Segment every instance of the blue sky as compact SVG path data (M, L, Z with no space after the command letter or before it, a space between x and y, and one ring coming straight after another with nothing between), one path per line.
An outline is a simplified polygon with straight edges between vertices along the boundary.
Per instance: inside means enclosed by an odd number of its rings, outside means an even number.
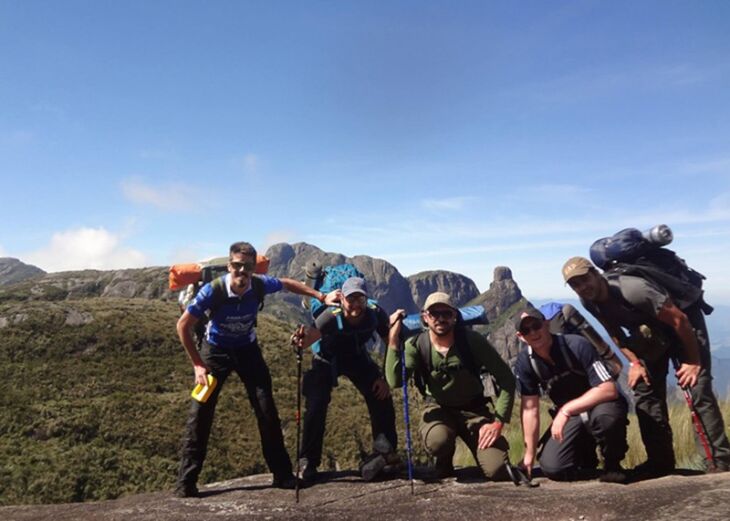
M233 240L248 240L261 250L277 242L309 242L329 251L385 257L406 276L427 269L446 269L470 275L484 292L496 266L508 265L528 299L572 296L560 279L560 267L569 256L586 253L593 240L623 228L668 223L675 231L674 249L706 275L709 302L730 304L730 2L679 2L428 2L63 1L0 0L0 220L0 255L16 257L49 271L163 265L224 254Z

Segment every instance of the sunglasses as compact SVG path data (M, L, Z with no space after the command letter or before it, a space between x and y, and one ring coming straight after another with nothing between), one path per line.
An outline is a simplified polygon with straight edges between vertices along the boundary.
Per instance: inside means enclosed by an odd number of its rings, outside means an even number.
M537 332L541 330L543 325L544 324L537 322L536 322L531 325L522 326L518 329L521 335L525 336L533 332Z
M358 303L364 303L367 299L366 295L360 294L355 294L345 297L346 301L351 304Z
M235 271L253 272L255 268L255 262L246 262L230 261L229 263L232 269Z
M432 319L438 319L442 318L447 319L453 319L455 315L454 311L450 310L429 310L426 312Z

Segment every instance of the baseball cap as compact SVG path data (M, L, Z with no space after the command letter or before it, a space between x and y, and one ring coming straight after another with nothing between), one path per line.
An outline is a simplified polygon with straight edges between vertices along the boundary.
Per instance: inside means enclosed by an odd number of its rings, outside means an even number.
M357 293L361 293L367 297L368 295L366 284L364 279L357 277L349 277L343 284L341 290L344 297Z
M429 295L426 300L423 309L427 310L434 305L439 304L443 304L448 306L453 309L457 309L452 303L450 296L446 293L442 292L434 292Z
M538 309L534 308L526 308L517 315L514 322L515 329L519 331L522 323L524 319L529 318L540 320L541 322L546 320L544 316Z
M568 282L571 278L587 274L590 270L594 268L593 264L587 259L583 257L578 256L568 259L562 268L562 272L565 282Z

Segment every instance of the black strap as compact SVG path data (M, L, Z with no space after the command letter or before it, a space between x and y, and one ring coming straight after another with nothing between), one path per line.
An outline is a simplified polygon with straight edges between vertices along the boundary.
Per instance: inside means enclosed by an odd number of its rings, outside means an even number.
M554 340L557 341L561 354L568 368L549 377L545 375L531 346L528 345L528 355L531 367L538 379L542 394L548 395L553 385L559 380L570 375L587 376L585 372L580 366L569 348L563 335L552 335Z
M424 369L424 375L414 374L414 382L421 393L425 396L426 380L426 375L430 375L433 370L433 364L431 350L431 343L428 329L418 334L413 342L419 353ZM475 361L468 338L466 329L462 327L456 327L454 336L456 353L463 367L465 368L476 377L482 386L481 372Z

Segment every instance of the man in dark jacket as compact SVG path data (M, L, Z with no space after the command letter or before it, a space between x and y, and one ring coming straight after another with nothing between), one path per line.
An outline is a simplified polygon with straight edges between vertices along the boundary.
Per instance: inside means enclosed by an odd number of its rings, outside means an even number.
M519 313L515 322L518 338L528 345L518 355L514 368L521 397L521 416L525 447L523 463L529 475L538 456L538 440L540 428L539 401L541 393L547 395L554 404L552 425L539 457L540 469L548 478L556 480L571 480L589 476L597 467L596 448L598 443L604 460L604 470L601 481L624 483L627 478L620 464L628 448L626 441L627 405L625 398L620 394L608 370L590 343L580 335L554 335L550 333L550 324L538 309L528 308Z
M368 352L367 345L376 333L387 342L389 318L380 306L368 304L368 293L365 281L358 277L351 277L344 282L342 288L329 294L326 299L340 301L340 308L329 307L316 318L314 327L301 327L293 336L294 343L300 350L318 341L311 368L304 376L302 387L305 398L305 407L302 444L300 455L303 470L302 476L306 482L316 481L318 474L317 468L321 463L327 411L333 389L339 376L347 376L366 401L371 421L374 455L363 462L361 473L364 480L373 480L388 463L393 464L399 461L395 452L397 441L394 407L388 386L378 366Z
M666 381L669 359L676 359L678 367L676 374L679 385L688 389L707 435L713 461L704 460L707 467L725 471L730 470L730 446L721 412L712 389L711 362L709 340L700 301L683 311L676 306L666 289L642 277L630 275L611 275L609 279L599 273L590 261L582 257L573 257L565 263L562 272L564 279L579 296L585 308L599 320L630 363L628 381L633 390L636 401L636 412L648 460L636 468L647 477L666 475L674 469L675 461L666 400Z

